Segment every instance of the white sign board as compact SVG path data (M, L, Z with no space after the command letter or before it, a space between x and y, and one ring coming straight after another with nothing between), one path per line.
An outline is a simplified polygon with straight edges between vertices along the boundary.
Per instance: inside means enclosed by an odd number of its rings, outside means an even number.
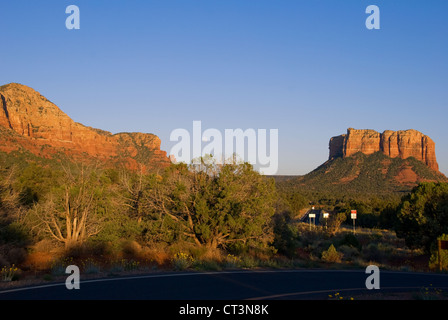
M357 211L355 210L351 210L351 219L356 219L357 217Z
M309 216L309 218L315 218L316 216L316 214L310 213Z

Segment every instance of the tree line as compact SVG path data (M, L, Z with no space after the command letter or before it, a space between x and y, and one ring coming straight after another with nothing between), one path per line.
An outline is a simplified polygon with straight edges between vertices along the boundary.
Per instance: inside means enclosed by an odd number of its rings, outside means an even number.
M33 162L20 170L15 166L1 169L0 208L2 214L0 233L0 242L14 242L35 241L45 238L52 239L68 249L92 241L104 241L113 242L123 238L146 242L160 242L168 244L183 241L210 248L268 247L273 237L271 219L275 212L276 191L274 181L259 174L249 163L233 163L222 165L203 159L200 165L176 164L159 173L134 172L123 169L107 169L92 165L70 164L47 168Z
M358 226L394 229L409 247L430 249L437 237L448 232L448 183L422 183L398 201L375 198L334 198L330 195L321 195L276 187L274 179L260 174L248 163L227 163L219 166L210 158L202 158L200 164L176 164L156 173L69 163L48 165L30 162L20 166L2 164L0 171L0 257L3 248L24 247L44 239L50 239L68 250L78 246L109 243L113 244L123 239L131 239L141 243L161 243L167 245L184 242L203 248L220 249L236 253L251 249L262 250L293 256L298 231L293 223L301 211L313 205L332 208L333 214L330 223L331 232L335 232L342 223L349 221L350 209L358 209Z

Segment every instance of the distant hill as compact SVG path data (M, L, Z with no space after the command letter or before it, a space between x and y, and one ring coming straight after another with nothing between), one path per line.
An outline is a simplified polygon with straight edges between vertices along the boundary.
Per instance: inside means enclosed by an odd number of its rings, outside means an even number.
M411 191L418 183L428 181L437 181L448 182L448 178L439 171L435 153L435 143L431 138L414 129L395 131L387 130L382 133L369 129L358 129L348 128L347 133L331 138L329 142L329 157L327 161L311 172L305 175L297 177L291 177L284 176L276 178L276 183L280 189L290 191L299 190L304 193L318 193L332 198L336 197L343 198L376 197L384 195L397 197Z
M408 192L420 182L429 181L443 181L448 182L448 179L440 172L432 169L423 162L412 157L404 159L398 157L392 158L379 151L371 154L366 154L359 152L347 157L336 157L329 160L311 172L303 176L279 179L277 183L281 189L294 190L299 190L310 192L329 193L335 195L362 195L403 194Z
M84 161L97 161L109 166L122 165L130 169L154 170L168 166L171 162L164 151L160 150L161 141L156 135L148 133L141 133L137 132L113 134L104 130L88 127L74 121L53 103L32 88L16 83L0 86L0 151L9 153L33 155L39 158L51 159L65 157L75 162Z

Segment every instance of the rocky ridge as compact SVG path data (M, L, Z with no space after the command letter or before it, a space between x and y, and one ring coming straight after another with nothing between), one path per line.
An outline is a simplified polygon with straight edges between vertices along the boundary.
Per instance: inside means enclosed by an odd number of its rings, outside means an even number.
M0 86L0 127L3 127L0 142L0 150L9 152L23 148L38 156L49 158L60 152L76 160L87 159L97 159L108 164L123 163L128 169L139 169L150 170L168 166L170 162L165 151L160 150L161 140L155 134L133 132L112 134L106 131L85 126L74 121L53 103L32 88L16 83Z
M344 158L349 157L359 152L369 155L379 151L392 158L398 158L405 159L412 157L424 163L433 170L438 171L439 167L436 159L435 150L435 144L433 140L419 131L413 129L396 131L387 130L382 133L368 129L358 129L348 128L346 134L330 138L329 147L329 160L340 157Z

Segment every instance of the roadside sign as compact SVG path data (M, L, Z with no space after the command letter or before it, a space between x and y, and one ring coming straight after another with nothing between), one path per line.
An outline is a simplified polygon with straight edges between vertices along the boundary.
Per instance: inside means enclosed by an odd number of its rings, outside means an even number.
M355 221L357 217L357 210L351 210L351 218L353 221L353 233L355 233Z
M440 249L444 250L448 250L448 240L439 240L440 244Z
M327 221L329 217L329 213L327 212L323 212L323 217L325 220L325 229L327 229Z
M310 218L313 218L313 226L315 223L316 214L314 213L310 213L308 214L309 220L309 226L311 231L311 221L312 219Z
M441 250L448 250L448 240L446 240L438 239L438 259L439 271L442 271L442 255Z

